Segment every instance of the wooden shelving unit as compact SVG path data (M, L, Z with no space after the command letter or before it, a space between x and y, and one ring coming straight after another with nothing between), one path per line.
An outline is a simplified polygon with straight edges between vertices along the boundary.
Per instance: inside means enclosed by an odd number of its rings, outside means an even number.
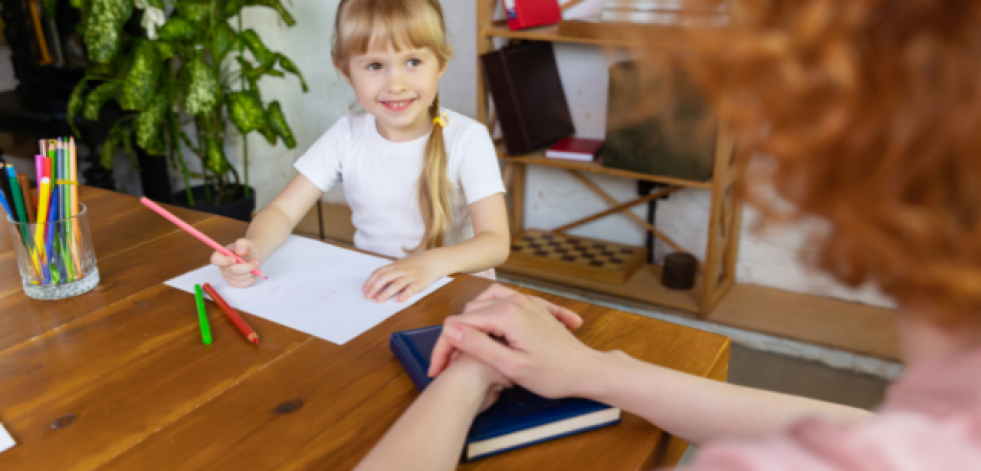
M601 163L588 163L547 159L540 155L508 156L501 150L498 155L505 163L504 178L510 194L510 221L513 233L518 234L524 230L524 207L527 165L539 165L565 169L609 204L611 208L553 230L561 233L585 223L613 214L622 213L672 247L683 251L680 246L644 220L628 211L630 207L651 200L648 196L627 202L618 202L583 175L593 173L661 183L668 185L662 192L666 194L681 188L703 188L712 192L709 220L709 234L704 259L699 261L700 271L695 288L689 291L671 291L660 285L660 266L648 265L637 271L625 284L604 283L553 270L532 268L506 263L500 270L627 298L666 306L695 313L704 318L735 284L735 270L742 214L741 205L732 191L732 185L738 177L730 170L735 142L729 131L720 127L716 142L714 173L710 181L692 181L603 167ZM563 30L575 30L556 26L510 31L505 23L492 20L497 0L477 0L478 55L495 50L494 37L587 44L605 47L631 48L632 44L612 34L564 34ZM649 43L666 51L681 47L677 28L651 27L644 37L650 39ZM497 119L489 115L489 95L478 60L477 118L493 130Z

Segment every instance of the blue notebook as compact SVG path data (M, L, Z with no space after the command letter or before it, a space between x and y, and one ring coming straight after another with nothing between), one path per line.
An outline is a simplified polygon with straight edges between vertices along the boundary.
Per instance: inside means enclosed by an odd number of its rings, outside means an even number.
M533 444L597 428L619 423L621 415L621 410L591 400L572 398L553 400L536 395L520 387L513 387L504 391L496 403L476 417L467 436L463 457L465 462ZM442 325L394 333L390 336L390 348L420 392L431 383L432 379L427 376L432 350L442 330Z

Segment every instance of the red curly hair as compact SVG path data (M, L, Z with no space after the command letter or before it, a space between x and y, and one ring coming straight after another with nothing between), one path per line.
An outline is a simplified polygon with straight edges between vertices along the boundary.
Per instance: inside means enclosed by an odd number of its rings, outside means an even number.
M829 223L827 230L814 233L806 259L850 287L873 281L902 304L929 304L934 319L948 326L981 313L981 0L733 0L733 22L725 28L692 37L698 47L712 51L693 61L693 72L715 104L720 118L738 133L741 149L735 164L742 175L740 191L771 221L792 221L816 215Z

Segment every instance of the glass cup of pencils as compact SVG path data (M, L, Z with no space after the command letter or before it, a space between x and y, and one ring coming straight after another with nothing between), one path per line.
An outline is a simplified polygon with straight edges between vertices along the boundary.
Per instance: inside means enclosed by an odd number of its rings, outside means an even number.
M48 222L41 223L21 222L8 217L7 221L26 295L38 300L54 300L68 298L88 292L98 285L100 279L89 228L87 207L79 202L77 213L60 219L56 217L46 218Z

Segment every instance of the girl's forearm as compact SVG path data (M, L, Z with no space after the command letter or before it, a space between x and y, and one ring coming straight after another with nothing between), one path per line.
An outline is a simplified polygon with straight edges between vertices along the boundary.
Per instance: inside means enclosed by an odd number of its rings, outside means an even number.
M283 212L271 203L255 215L248 229L245 237L254 243L258 252L256 258L262 263L281 245L282 245L291 233L295 225Z
M355 469L360 470L453 470L459 462L466 434L490 386L471 368L449 369L437 378L398 420Z
M868 411L811 399L739 386L695 376L639 361L620 352L597 353L594 361L583 370L582 390L576 394L603 402L641 416L671 434L695 444L722 438L756 438L768 436L784 430L793 423L808 416L820 416L833 421L844 422L859 420L872 414Z
M494 232L483 232L464 242L448 247L444 247L432 250L434 256L438 256L440 271L444 275L459 273L471 273L478 272L499 266L505 262L509 254L509 237L505 234L501 234Z

